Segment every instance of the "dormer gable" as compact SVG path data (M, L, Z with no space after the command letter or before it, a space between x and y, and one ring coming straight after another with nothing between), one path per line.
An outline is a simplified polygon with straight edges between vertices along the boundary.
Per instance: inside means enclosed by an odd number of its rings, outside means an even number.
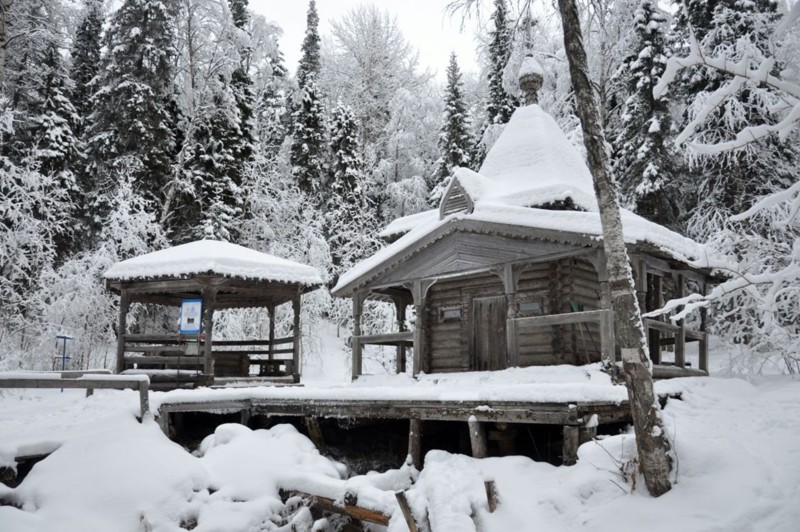
M482 176L468 169L459 167L454 169L454 174L444 194L440 203L440 219L444 219L447 216L454 213L461 213L470 214L473 212L475 203L481 196L484 190L487 180Z

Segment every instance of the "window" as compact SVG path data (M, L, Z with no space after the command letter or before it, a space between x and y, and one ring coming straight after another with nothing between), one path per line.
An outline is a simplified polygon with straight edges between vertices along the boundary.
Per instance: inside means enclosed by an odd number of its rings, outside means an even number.
M539 301L528 301L520 303L519 308L520 313L528 315L535 314L543 314L542 305Z
M446 307L440 309L440 321L451 321L460 320L462 316L461 309L460 307Z

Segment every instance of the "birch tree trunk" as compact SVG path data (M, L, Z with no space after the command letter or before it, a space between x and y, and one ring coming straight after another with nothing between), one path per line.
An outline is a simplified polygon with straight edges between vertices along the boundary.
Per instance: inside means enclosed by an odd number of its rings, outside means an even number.
M599 205L613 310L615 315L615 332L617 344L621 349L622 361L634 426L640 466L650 495L659 496L671 489L669 477L671 466L669 455L670 447L661 423L658 406L655 400L652 377L641 315L636 297L629 259L623 238L619 202L606 151L604 134L588 73L587 62L575 0L559 0L566 52L589 164Z

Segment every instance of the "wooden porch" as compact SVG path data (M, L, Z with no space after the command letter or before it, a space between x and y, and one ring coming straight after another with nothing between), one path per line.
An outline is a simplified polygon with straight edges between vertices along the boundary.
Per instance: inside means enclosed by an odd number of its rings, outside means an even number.
M544 261L519 261L498 266L432 278L415 279L353 291L352 379L363 373L363 348L369 345L396 347L396 373L405 373L409 347L414 351L412 373L431 372L430 318L424 319L432 304L430 289L443 281L453 283L478 274L493 275L501 281L502 291L496 295L505 299L506 310L503 324L505 339L504 354L506 358L505 367L523 366L521 356L521 335L536 329L570 331L573 337L581 337L583 347L590 345L598 360L617 363L620 359L614 336L614 316L611 307L603 249L595 249L571 254L593 264L597 276L592 279L570 281L576 290L587 290L580 287L592 282L596 287L596 296L591 296L591 289L579 296L584 302L596 297L597 309L566 311L534 315L523 311L523 304L531 299L521 295L519 289L522 272ZM708 343L706 311L702 311L692 327L685 319L673 323L669 318L681 309L676 309L670 314L643 320L655 378L708 375ZM704 274L671 264L664 260L643 253L631 255L638 300L643 313L661 308L666 299L678 298L690 292L706 293L708 280ZM361 332L363 306L368 297L393 302L396 316L396 328L393 332L365 335ZM416 316L413 330L406 330L406 309L412 304ZM697 343L697 361L695 366L687 357L687 344ZM535 308L545 310L546 304L534 304Z

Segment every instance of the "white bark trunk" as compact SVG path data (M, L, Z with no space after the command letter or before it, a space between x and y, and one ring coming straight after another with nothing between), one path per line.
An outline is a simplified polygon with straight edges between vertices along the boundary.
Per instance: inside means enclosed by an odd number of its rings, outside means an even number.
M559 0L567 56L587 153L600 211L612 303L615 316L615 332L617 344L621 349L624 372L635 430L640 468L651 496L659 496L671 489L669 447L660 419L658 406L655 399L644 330L627 253L623 238L619 203L605 147L605 140L598 110L590 82L577 8L574 0Z

